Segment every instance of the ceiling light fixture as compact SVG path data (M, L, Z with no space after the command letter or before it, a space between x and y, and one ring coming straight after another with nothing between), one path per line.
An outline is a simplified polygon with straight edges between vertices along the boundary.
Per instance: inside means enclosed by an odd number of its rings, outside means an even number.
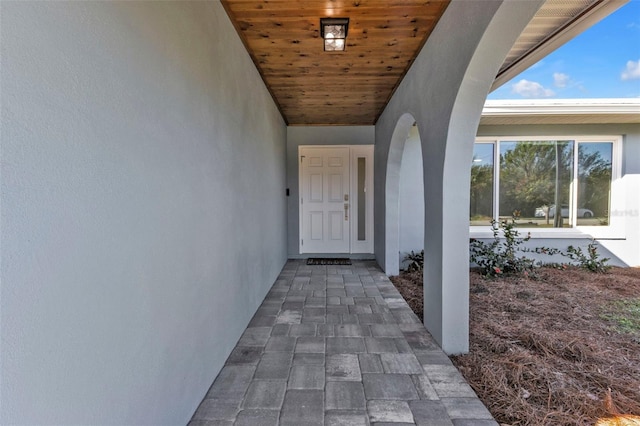
M324 40L324 51L344 51L346 44L346 38L348 30L349 18L320 18L321 35Z

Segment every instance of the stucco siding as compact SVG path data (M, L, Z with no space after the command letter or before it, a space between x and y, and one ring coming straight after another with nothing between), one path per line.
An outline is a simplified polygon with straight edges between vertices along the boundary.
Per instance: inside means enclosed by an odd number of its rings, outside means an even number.
M1 250L1 424L186 424L286 260L286 125L219 2L2 2L0 29L2 65Z

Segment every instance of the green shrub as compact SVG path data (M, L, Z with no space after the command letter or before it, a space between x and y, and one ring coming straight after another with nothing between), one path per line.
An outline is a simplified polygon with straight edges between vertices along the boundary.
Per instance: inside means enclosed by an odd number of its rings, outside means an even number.
M480 268L482 274L488 277L494 277L506 274L524 273L533 270L535 266L534 261L523 255L521 256L517 253L527 251L519 246L530 240L530 233L525 237L520 237L517 228L517 213L509 220L503 220L499 222L495 220L491 220L491 224L493 235L493 241L486 243L477 239L471 239L470 244L470 260Z
M594 239L588 244L586 253L579 247L569 246L565 255L577 263L578 266L589 271L597 273L605 273L612 267L608 264L609 258L601 258L599 253L597 251L597 244Z
M416 254L413 250L403 258L403 261L409 261L407 268L407 272L413 272L422 271L424 268L424 250L420 250L422 251Z

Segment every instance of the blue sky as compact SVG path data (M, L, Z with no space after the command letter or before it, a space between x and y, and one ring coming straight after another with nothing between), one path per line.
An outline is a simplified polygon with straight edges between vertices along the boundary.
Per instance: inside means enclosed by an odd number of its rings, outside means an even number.
M640 0L632 0L625 5L508 82L489 94L488 99L529 99L544 98L551 99L588 98L640 98Z

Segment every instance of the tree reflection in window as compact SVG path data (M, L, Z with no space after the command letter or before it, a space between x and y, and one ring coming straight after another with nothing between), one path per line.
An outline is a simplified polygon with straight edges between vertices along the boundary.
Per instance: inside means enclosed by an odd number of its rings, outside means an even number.
M492 218L499 219L509 218L516 212L520 218L519 227L542 227L605 226L610 224L613 142L562 140L506 140L475 143L473 161L471 169L470 217L471 225L488 225ZM497 150L499 165L494 164L494 150ZM493 210L497 202L497 211Z
M511 217L516 210L523 219L536 217L536 209L542 209L544 213L545 225L551 224L555 227L571 226L567 217L563 219L564 214L556 215L554 205L568 206L570 199L570 188L573 165L573 141L519 141L517 142L500 142L500 163L499 216L503 218Z
M578 153L578 190L577 203L578 207L577 218L577 224L583 226L601 226L609 224L612 171L612 158L613 144L609 142L592 142L579 144Z
M493 217L493 203L494 175L494 144L475 144L473 160L471 170L470 217L471 225L489 225Z

